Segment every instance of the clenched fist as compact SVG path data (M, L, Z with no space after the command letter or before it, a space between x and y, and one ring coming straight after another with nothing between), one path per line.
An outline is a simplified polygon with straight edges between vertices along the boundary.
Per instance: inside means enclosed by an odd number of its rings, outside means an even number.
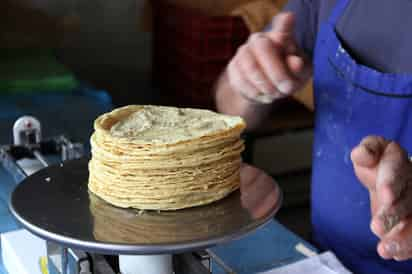
M412 258L412 164L408 157L406 152L397 144L376 136L369 136L362 141L352 152L351 156L354 166L355 172L362 184L368 189L370 194L372 219L371 224L371 230L381 239L377 250L381 257L387 259L404 260Z

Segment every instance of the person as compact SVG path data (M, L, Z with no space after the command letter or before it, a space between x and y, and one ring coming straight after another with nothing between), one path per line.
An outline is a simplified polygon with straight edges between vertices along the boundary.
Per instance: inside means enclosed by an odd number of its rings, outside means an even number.
M240 47L217 82L215 97L217 109L224 113L243 116L250 130L256 129L269 113L273 102L297 92L313 75L315 107L315 133L313 155L311 206L314 242L323 250L332 250L349 269L355 273L377 274L382 273L412 273L412 203L412 165L408 156L412 151L412 41L409 28L412 24L412 2L403 0L392 1L374 0L290 0L283 12L276 16L271 25L261 32L252 34L246 43Z

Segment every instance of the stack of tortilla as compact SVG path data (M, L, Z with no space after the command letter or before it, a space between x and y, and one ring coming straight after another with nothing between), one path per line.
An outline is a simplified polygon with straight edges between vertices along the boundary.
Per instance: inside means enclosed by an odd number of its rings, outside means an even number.
M120 108L99 117L94 123L95 131L91 138L92 152L92 158L89 164L89 190L106 201L116 206L152 210L174 210L207 204L223 198L239 187L239 173L241 161L241 153L245 147L240 136L245 127L245 123L241 118L219 114L207 110L193 109L183 109L159 106L134 106Z

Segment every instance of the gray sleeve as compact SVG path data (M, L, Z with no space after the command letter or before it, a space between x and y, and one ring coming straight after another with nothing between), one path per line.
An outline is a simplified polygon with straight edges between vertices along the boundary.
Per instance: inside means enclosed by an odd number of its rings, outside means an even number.
M320 0L290 0L285 7L283 11L289 11L294 13L296 17L295 36L297 42L300 47L311 57L313 53L316 39L318 15L319 3ZM265 31L270 30L271 26L266 26Z

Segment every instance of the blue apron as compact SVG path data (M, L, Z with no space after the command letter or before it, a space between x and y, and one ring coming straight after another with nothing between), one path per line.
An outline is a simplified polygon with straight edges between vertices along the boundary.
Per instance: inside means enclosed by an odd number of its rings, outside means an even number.
M371 218L369 196L368 191L363 187L355 176L350 156L351 150L367 135L378 135L398 142L412 154L412 75L382 73L357 63L345 49L335 31L336 23L343 13L349 0L338 0L336 5L329 19L322 23L318 34L314 57L314 82L316 115L315 128L315 141L313 153L312 198L312 216L314 239L321 248L334 251L346 266L356 273L372 274L389 273L412 273L412 262L400 262L381 260L376 251L378 240L371 232L369 226Z

